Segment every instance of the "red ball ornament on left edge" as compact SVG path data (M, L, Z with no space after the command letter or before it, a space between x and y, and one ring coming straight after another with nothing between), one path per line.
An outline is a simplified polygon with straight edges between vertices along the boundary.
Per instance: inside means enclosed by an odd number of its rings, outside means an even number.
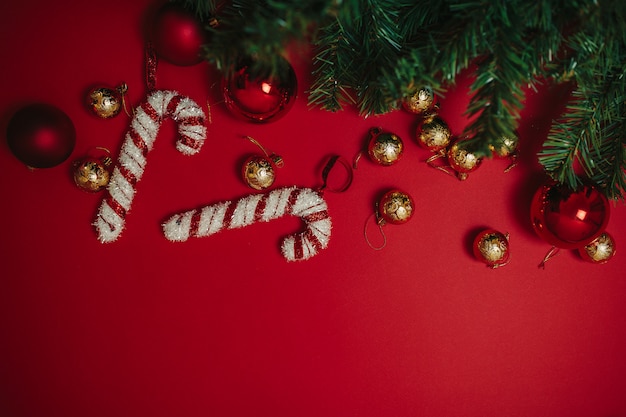
M553 246L564 249L578 249L592 242L604 232L608 224L610 213L610 205L606 196L593 186L589 185L583 185L574 190L564 185L554 183L550 183L540 187L532 198L531 207L531 223L536 233L545 241Z
M33 168L49 168L58 165L66 160L71 154L74 148L76 139L76 132L73 122L63 111L52 105L41 103L26 105L16 112L9 121L7 129L7 139L10 150L18 159L26 165Z
M207 40L207 33L198 17L181 5L176 3L167 3L157 11L152 32L152 39L155 50L160 57L175 65L182 66L188 66L200 63L203 59L201 55L201 49Z

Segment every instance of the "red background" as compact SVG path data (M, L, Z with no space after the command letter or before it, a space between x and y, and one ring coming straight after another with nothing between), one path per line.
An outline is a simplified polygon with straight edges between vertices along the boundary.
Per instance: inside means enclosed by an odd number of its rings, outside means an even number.
M307 50L289 55L299 79L297 104L282 120L259 126L236 120L220 103L219 78L207 63L185 68L160 62L156 87L176 90L202 104L211 102L212 122L204 149L190 158L174 150L174 123L166 121L152 152L121 238L112 244L100 244L91 225L102 195L82 192L70 182L71 163L98 145L117 153L130 120L125 114L108 121L91 116L82 104L89 86L129 84L128 101L136 106L145 95L143 65L144 28L157 5L152 0L109 2L0 2L0 132L0 222L0 416L342 416L626 416L625 259L622 253L605 265L586 264L574 251L563 251L542 270L536 267L550 247L534 235L529 222L530 196L545 179L533 153L546 136L550 120L558 115L568 91L547 86L528 95L520 126L522 163L505 175L506 160L488 160L463 183L424 164L429 154L414 142L415 117L402 111L363 120L352 108L335 114L307 108L306 96L311 68ZM159 223L175 212L251 194L238 175L242 160L257 149L239 136L250 135L285 158L285 167L278 171L277 185L319 186L322 163L332 153L350 159L364 146L368 129L377 125L394 132L405 140L406 152L399 164L383 168L363 158L351 188L343 194L326 193L333 229L329 247L307 262L286 263L277 245L281 237L302 227L298 219L286 218L183 243L172 243L163 238ZM48 102L65 111L75 124L78 139L72 156L58 167L30 171L9 152L5 137L7 122L17 109L30 102ZM416 199L417 213L405 226L386 225L387 247L376 252L364 240L364 226L380 193L393 186L406 191ZM492 271L471 256L471 240L484 226L511 233L512 261L507 267ZM460 80L442 102L442 114L456 135L466 126L467 81ZM613 207L608 229L621 246L626 212L622 204ZM374 244L380 239L373 227L369 232Z

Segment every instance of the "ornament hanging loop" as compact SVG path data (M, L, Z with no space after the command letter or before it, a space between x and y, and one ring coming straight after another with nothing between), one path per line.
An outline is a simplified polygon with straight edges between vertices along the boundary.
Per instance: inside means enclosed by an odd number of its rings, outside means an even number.
M541 262L538 266L538 268L545 269L545 264L551 259L559 254L560 250L560 249L555 246L553 246L547 253Z
M378 213L378 209L376 212L369 216L365 223L364 230L364 237L368 246L374 250L382 250L386 246L387 240L383 228L385 221ZM372 217L374 217L376 221L376 224L383 239L382 245L378 246L374 246L371 242L368 236L367 229L368 225L371 221Z
M244 134L243 138L248 140L257 146L264 154L268 159L270 159L277 168L282 168L284 165L284 161L282 157L272 152L268 152L257 140L250 136Z

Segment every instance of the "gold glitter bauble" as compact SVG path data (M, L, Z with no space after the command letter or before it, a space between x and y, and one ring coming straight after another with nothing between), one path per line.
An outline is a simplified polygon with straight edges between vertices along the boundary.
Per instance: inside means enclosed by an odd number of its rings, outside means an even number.
M433 107L434 99L434 95L433 90L427 87L419 90L413 94L409 96L404 98L402 102L403 108L407 111L416 114L422 114L428 110Z
M473 248L474 254L476 258L482 261L492 268L503 266L509 261L509 240L508 235L491 229L488 229L477 235L474 241Z
M73 166L73 178L76 185L83 190L91 192L96 192L102 190L108 185L110 178L110 174L109 167L112 161L109 157L106 157L99 159L92 157L88 157L75 162Z
M433 152L438 152L441 150L446 148L451 142L451 132L446 122L436 114L428 114L420 123L416 132L416 138L419 145Z
M604 232L596 239L579 250L581 257L586 260L593 263L600 264L608 262L616 253L616 247L615 242L610 233Z
M465 148L463 141L456 141L450 148L447 153L448 158L448 162L453 169L457 172L459 179L463 180L467 178L468 174L478 168L482 162L483 158L470 151Z
M125 85L114 89L103 87L91 89L87 96L88 106L92 113L101 118L105 119L113 117L120 113L123 106L123 95L126 89Z
M381 128L372 128L370 131L370 139L368 145L368 153L371 159L381 165L386 166L392 165L400 159L403 153L404 149L403 143L400 137L392 133L387 132L383 132Z
M498 157L506 158L514 155L517 151L519 140L517 136L508 137L510 136L504 136L494 141L494 143L489 145L490 150Z
M243 165L242 172L243 178L247 185L254 189L259 190L267 189L274 183L275 177L275 173L274 164L266 157L259 155L253 155L248 158Z
M379 222L385 223L400 224L407 222L412 217L414 210L414 204L412 199L408 194L398 190L391 190L383 195L378 204L378 210Z

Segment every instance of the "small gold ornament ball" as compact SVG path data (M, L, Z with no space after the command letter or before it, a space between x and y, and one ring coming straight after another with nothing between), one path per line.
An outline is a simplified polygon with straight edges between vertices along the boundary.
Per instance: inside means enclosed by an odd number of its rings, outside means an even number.
M122 106L122 94L120 89L114 89L102 87L100 88L95 88L90 91L88 95L88 105L93 114L101 118L105 119L113 117L120 113Z
M108 156L102 159L98 159L91 157L86 158L75 162L73 170L73 178L76 185L81 189L91 192L96 192L102 190L108 185L110 178L109 166L111 165L111 160Z
M247 185L256 190L261 190L269 188L274 183L275 177L275 171L273 163L267 158L260 155L252 155L245 162L242 169L242 173L244 181Z
M402 102L403 108L407 111L411 113L418 114L422 114L428 110L433 107L434 99L434 94L431 88L425 87L406 97L404 99Z
M474 153L466 149L462 141L458 141L450 147L447 153L449 165L457 172L459 180L465 180L469 173L477 169L482 162L483 158L478 156Z
M383 195L378 204L378 209L379 223L403 224L410 220L414 211L414 203L412 199L408 194L398 190L391 190Z
M497 140L489 146L490 150L498 157L505 158L514 155L517 151L519 140L518 136L507 137L509 136L503 136Z
M488 229L478 234L474 240L473 249L475 257L485 263L492 268L503 266L508 262L510 254L509 249L509 239L508 235L491 229Z
M373 161L385 166L391 165L397 162L402 156L404 149L403 143L400 137L392 133L387 132L383 132L381 128L374 128L369 131L371 137L368 146L368 154Z
M582 258L592 263L601 264L608 262L616 253L616 246L613 238L609 233L605 232L600 235L600 236L590 243L582 248L578 249Z
M436 114L433 113L428 115L422 120L417 129L416 136L417 141L420 146L433 152L438 152L441 150L446 148L451 142L451 132L446 122Z

